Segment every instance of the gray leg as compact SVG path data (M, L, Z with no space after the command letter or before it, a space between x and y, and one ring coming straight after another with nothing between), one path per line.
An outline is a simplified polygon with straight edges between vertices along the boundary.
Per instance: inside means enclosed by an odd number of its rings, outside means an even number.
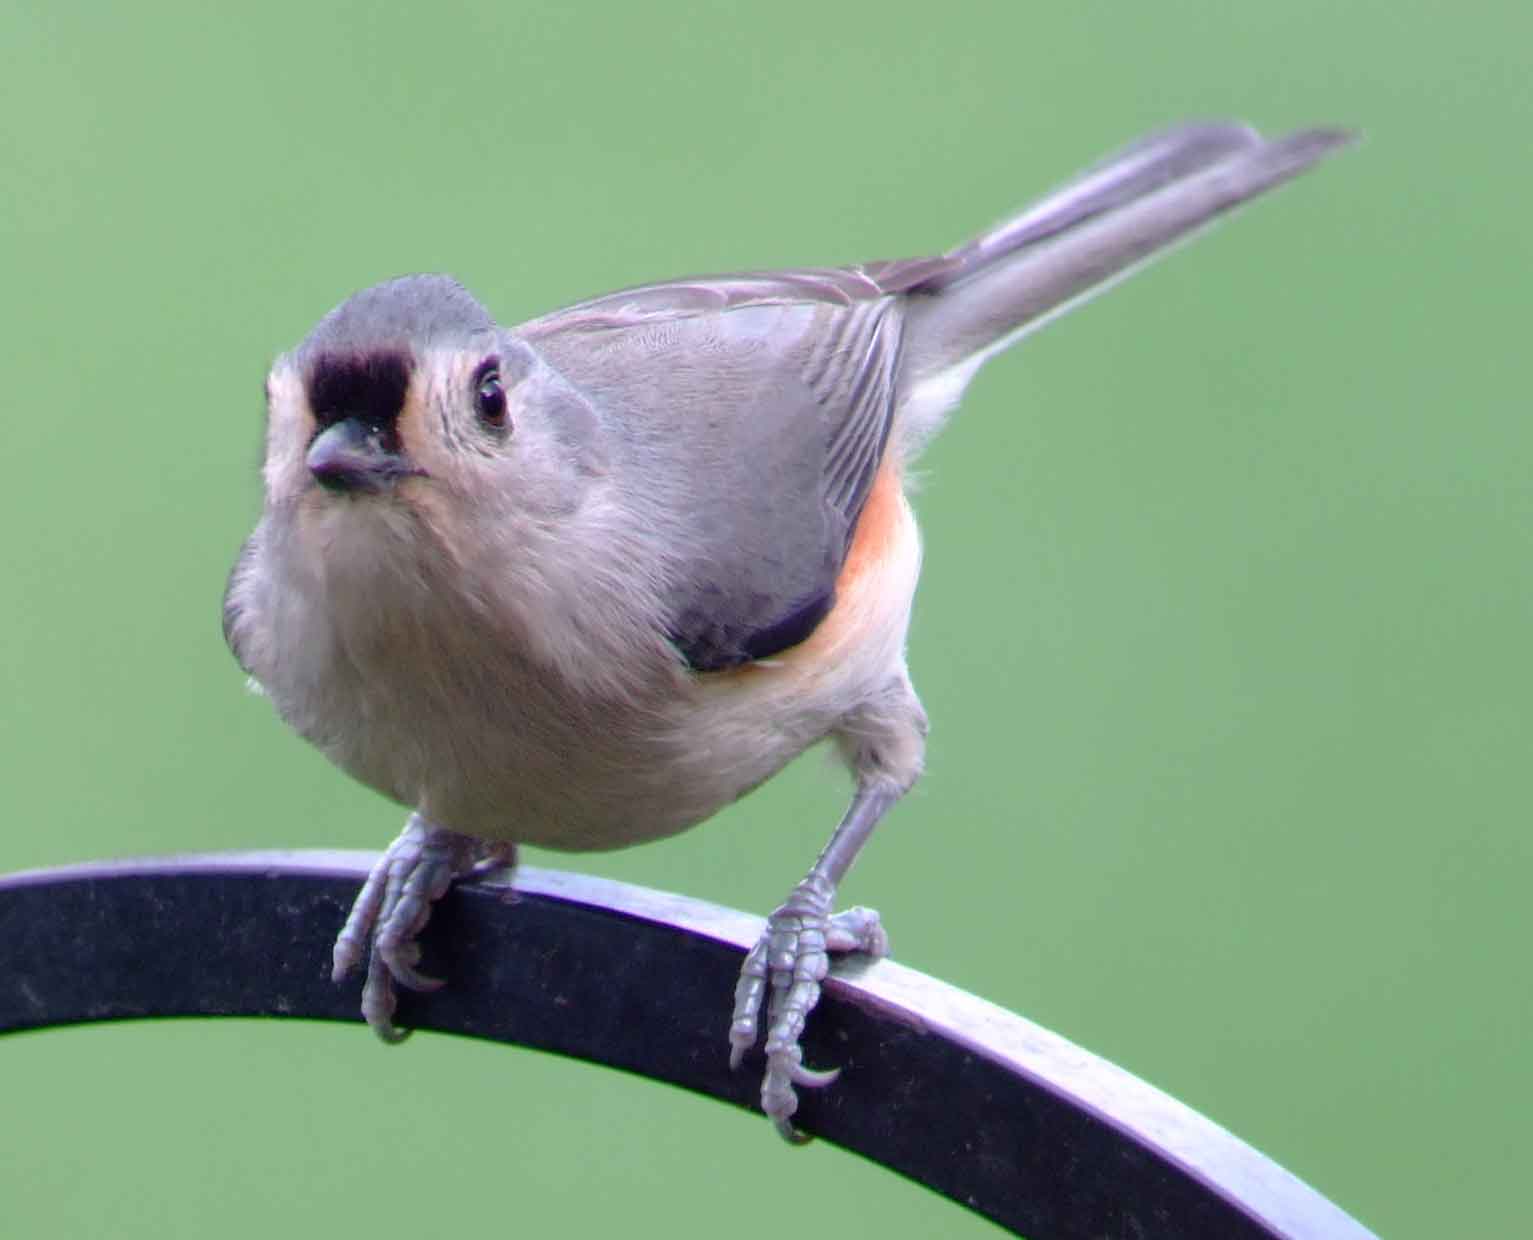
M737 1067L758 1039L758 1024L764 999L767 1011L765 1049L767 1065L762 1088L762 1107L784 1137L796 1143L807 1139L790 1122L799 1102L793 1086L820 1087L834 1081L840 1070L817 1071L804 1067L799 1041L808 1016L817 1003L831 952L862 951L880 957L888 952L888 938L875 911L859 907L832 915L831 908L838 885L883 815L903 796L919 773L926 729L925 715L907 681L903 678L875 703L848 720L835 737L858 780L853 800L817 861L782 906L770 915L765 932L745 960L737 987L730 1036L732 1066Z
M333 979L339 983L368 953L368 971L362 994L362 1012L368 1023L385 1042L399 1042L408 1034L394 1027L392 1018L396 1005L395 984L422 991L438 988L443 981L419 973L419 934L429 918L431 905L444 894L455 878L514 862L514 845L492 843L433 827L418 814L412 814L403 831L373 867L336 941L333 956Z

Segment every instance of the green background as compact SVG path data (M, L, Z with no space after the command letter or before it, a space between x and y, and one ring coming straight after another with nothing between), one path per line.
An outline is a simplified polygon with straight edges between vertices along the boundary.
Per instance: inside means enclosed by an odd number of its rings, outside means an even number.
M0 871L110 855L264 846L382 847L402 813L330 769L248 694L218 635L222 577L256 512L261 383L267 363L350 290L403 271L454 271L506 322L628 282L688 272L904 255L951 245L1124 140L1177 118L1233 114L1276 128L1327 120L1362 126L1368 142L989 367L922 467L927 558L910 658L933 723L928 776L861 859L843 894L883 909L899 959L1015 1009L1137 1073L1234 1130L1388 1237L1511 1234L1526 1209L1530 884L1530 416L1527 375L1532 17L1525 4L776 4L444 3L393 16L381 6L44 5L0 9L0 326L4 326L4 482L0 486ZM836 1148L785 1149L756 1118L617 1074L528 1052L426 1035L391 1053L355 1026L179 1021L57 1031L0 1042L0 1234L11 1237L507 1234L981 1236L992 1226ZM766 912L805 869L842 807L843 778L815 754L703 830L634 852L574 859L577 867Z

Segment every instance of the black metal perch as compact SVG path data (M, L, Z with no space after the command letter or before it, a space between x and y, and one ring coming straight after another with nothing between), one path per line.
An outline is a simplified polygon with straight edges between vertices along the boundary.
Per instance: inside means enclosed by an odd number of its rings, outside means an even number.
M1372 1234L1293 1176L1213 1123L1116 1067L1007 1011L891 961L839 962L806 1036L806 1062L844 1066L833 1088L805 1092L798 1120L805 1129L896 1170L1032 1240L1109 1237L1366 1240ZM357 987L329 983L329 947L373 855L348 851L234 853L88 864L0 877L0 1032L92 1021L173 1016L283 1016L357 1021ZM451 974L451 985L431 995L404 994L398 1016L403 1025L532 1046L622 1068L745 1107L755 1099L755 1074L729 1072L724 1033L739 957L760 931L761 919L684 897L562 872L523 868L511 887L493 879L461 884L442 901L425 936L427 970Z

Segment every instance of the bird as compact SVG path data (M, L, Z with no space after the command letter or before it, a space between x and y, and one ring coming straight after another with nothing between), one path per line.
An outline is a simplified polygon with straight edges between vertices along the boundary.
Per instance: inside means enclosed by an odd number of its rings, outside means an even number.
M366 963L360 1011L382 1040L395 1042L398 987L425 992L444 983L422 972L419 937L434 904L459 877L514 865L519 844L571 851L618 849L700 825L822 740L832 743L852 776L852 798L816 861L771 916L740 969L725 1040L735 1068L761 1048L761 1108L789 1141L808 1139L794 1121L801 1089L829 1086L839 1071L807 1066L800 1042L834 953L889 951L879 914L863 907L834 912L836 889L875 828L921 775L928 722L907 668L906 642L922 547L907 488L912 465L985 361L1242 204L1291 179L1355 139L1348 129L1318 126L1268 138L1242 122L1188 122L1142 137L971 240L931 257L678 279L624 289L507 328L451 276L396 277L349 296L272 364L267 381L262 514L232 569L223 601L223 634L241 667L283 720L347 774L410 810L404 830L373 866L333 946L336 982Z

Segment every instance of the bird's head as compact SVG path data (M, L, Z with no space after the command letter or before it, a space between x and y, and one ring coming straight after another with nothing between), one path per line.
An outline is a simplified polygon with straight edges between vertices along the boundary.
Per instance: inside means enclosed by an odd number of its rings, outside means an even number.
M267 380L265 511L231 578L225 605L225 634L244 665L302 730L330 734L318 720L313 684L331 683L338 640L345 663L383 680L414 667L421 701L445 687L460 686L471 697L526 659L562 669L566 683L628 684L630 665L673 667L659 614L660 570L642 557L649 538L645 521L613 518L644 507L614 502L625 454L618 417L571 382L518 332L499 327L474 297L447 276L403 277L357 293L323 318L297 347L277 359ZM656 654L649 665L631 656L647 642Z
M467 290L446 276L403 277L357 293L323 318L297 348L277 360L267 381L268 417L265 481L269 509L346 515L345 521L418 516L443 533L460 535L485 521L535 520L576 507L604 461L595 413L528 344L501 328Z

